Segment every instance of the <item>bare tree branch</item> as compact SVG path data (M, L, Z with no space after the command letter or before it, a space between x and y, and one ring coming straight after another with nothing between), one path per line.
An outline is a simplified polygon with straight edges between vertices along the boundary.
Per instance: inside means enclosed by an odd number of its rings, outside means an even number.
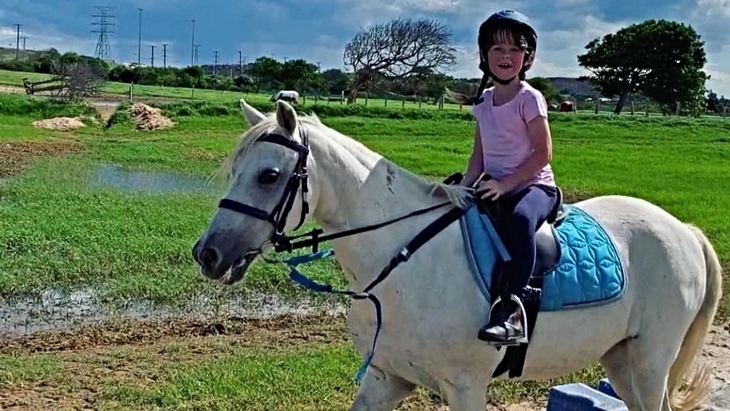
M450 43L451 34L447 27L436 21L424 19L418 20L396 18L387 23L375 25L369 28L361 30L345 47L343 59L344 64L353 68L356 78L347 101L352 101L360 88L364 86L378 75L393 80L400 80L423 75L424 72L439 73L441 69L451 66L455 63L455 49Z
M51 62L51 70L53 77L47 80L32 82L26 78L23 78L23 83L27 94L41 93L45 92L64 101L70 101L79 100L85 97L97 95L101 88L105 82L105 76L99 68L87 62L80 61L68 62L62 61L57 59Z
M53 65L53 72L59 77L63 79L64 87L58 91L58 96L67 100L78 100L82 98L97 95L104 83L104 77L102 73L90 64L83 62L74 62L68 63L55 61Z

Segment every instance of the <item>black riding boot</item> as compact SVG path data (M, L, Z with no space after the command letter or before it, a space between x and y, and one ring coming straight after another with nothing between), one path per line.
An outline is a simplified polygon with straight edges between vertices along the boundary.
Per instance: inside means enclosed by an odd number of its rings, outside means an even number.
M490 323L479 330L478 335L478 339L497 345L514 345L527 342L525 317L524 308L516 297L512 295L512 299L505 301L499 300L493 306L493 312Z

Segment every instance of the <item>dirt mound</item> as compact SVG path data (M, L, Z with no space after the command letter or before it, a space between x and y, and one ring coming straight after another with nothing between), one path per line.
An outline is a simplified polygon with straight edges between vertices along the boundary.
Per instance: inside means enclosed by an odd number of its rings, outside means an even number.
M0 143L0 178L8 177L19 173L31 163L32 159L39 156L58 155L68 154L80 151L81 147L78 143L70 141L63 141L61 142L18 142Z
M132 118L136 125L137 129L146 130L154 130L170 128L176 124L172 120L162 114L161 110L142 103L136 103L131 106L130 111Z
M72 131L86 126L83 121L83 117L57 117L53 118L33 121L32 125L37 128L42 128L51 130L62 131Z

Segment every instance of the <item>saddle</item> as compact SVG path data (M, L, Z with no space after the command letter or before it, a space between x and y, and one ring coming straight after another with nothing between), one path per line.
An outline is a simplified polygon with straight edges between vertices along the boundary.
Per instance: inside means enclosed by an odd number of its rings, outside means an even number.
M540 226L535 235L536 247L536 259L529 283L522 296L523 315L527 323L527 334L528 342L515 345L507 346L505 356L493 374L494 378L509 370L510 379L521 375L528 346L540 307L543 276L555 268L560 260L560 244L554 231L564 220L565 216L562 190L557 186L557 201L544 223ZM476 206L478 210L489 218L498 234L502 236L509 213L505 212L500 201L484 200L475 195ZM493 276L490 288L492 296L491 301L496 301L500 295L499 291L502 285L501 276L501 271L498 264ZM460 183L464 176L460 173L454 173L443 181L448 184ZM486 174L480 181L487 181L492 177ZM491 318L491 309L488 317ZM498 351L502 346L497 346Z

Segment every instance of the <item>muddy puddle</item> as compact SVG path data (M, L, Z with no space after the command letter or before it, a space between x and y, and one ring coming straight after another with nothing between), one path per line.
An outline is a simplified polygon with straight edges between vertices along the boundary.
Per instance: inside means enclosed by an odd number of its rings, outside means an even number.
M143 301L129 301L124 303L108 304L99 301L94 289L79 289L68 292L63 292L56 290L48 290L36 297L13 297L0 302L0 339L15 338L43 332L76 328L85 324L93 324L130 319L143 321L178 320L199 320L203 321L221 317L238 317L250 319L263 319L279 317L283 315L340 314L345 312L346 307L341 300L331 299L323 301L304 294L296 299L277 295L254 292L226 297L200 295L192 298L184 304L174 306L166 306Z
M220 194L220 188L208 183L205 178L187 176L175 173L167 172L126 170L113 164L101 164L94 168L88 182L91 187L99 187L114 188L124 191L132 191L154 193L181 193L204 194Z

